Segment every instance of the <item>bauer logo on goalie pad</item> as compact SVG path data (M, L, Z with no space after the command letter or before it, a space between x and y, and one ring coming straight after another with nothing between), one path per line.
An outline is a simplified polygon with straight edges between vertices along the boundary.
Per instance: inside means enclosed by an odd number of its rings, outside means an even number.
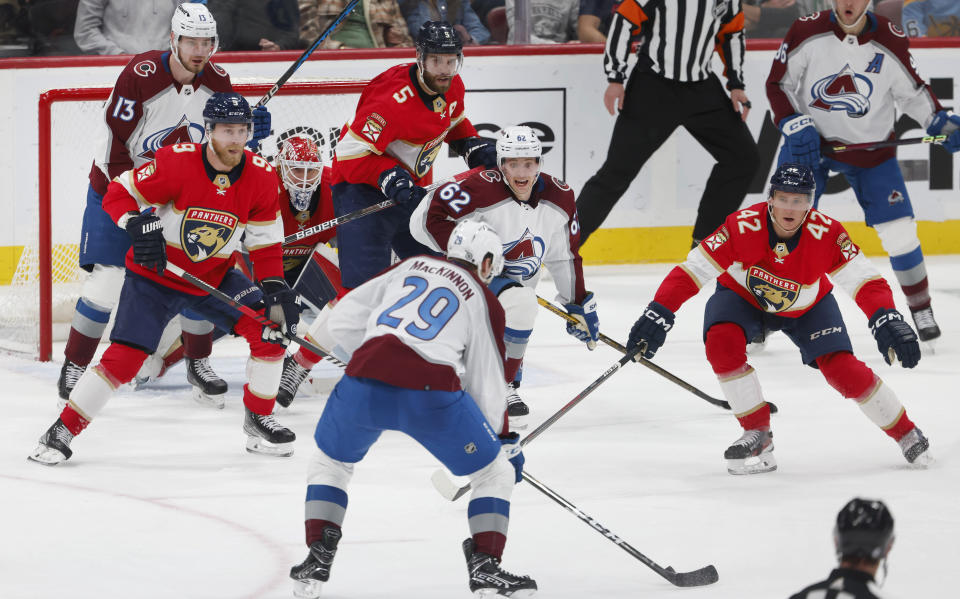
M181 234L181 244L184 250L193 262L200 262L216 254L227 244L236 228L238 220L236 216L224 211L199 208L189 208L182 219Z
M798 283L775 276L761 268L755 266L750 268L747 274L747 285L760 305L768 312L781 312L790 308L797 300L801 287Z
M504 261L503 274L509 276L518 276L524 280L534 277L540 270L545 250L545 243L542 238L533 235L527 227L518 240L504 244Z

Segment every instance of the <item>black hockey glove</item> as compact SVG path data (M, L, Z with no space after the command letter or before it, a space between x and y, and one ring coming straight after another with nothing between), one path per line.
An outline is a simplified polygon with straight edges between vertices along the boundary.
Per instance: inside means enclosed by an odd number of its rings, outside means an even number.
M300 314L300 299L298 294L290 288L286 281L281 278L268 278L259 282L263 291L264 315L272 321L280 325L278 329L266 326L262 330L262 338L265 342L286 345L290 342L285 333L296 335Z
M155 269L158 274L162 275L165 270L167 260L166 255L166 246L161 219L151 211L130 217L125 224L125 228L132 240L133 258L135 263L149 269Z
M491 169L497 168L497 159L496 142L491 139L480 137L471 137L463 140L460 149L453 147L465 160L469 168L471 169L481 166Z
M399 165L380 173L378 181L381 191L387 198L393 200L397 205L415 207L426 194L426 190L419 186L415 185L408 171Z
M636 355L648 359L652 359L657 351L665 341L667 332L672 328L675 318L674 313L664 306L653 300L647 307L631 329L627 345L628 352L639 346L641 351Z
M882 308L877 310L869 320L870 329L878 345L878 349L888 364L893 364L894 359L898 360L904 368L913 368L918 364L921 354L917 336L909 324L905 322L901 313L894 309L886 309Z

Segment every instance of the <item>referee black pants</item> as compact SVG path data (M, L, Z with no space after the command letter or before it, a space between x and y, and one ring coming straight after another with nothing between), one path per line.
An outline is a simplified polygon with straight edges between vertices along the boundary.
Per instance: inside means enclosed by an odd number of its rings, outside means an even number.
M697 242L709 235L722 224L726 216L739 208L758 165L758 154L755 141L733 106L718 78L714 74L702 82L675 82L653 73L634 70L626 86L624 105L616 120L606 160L597 173L587 181L576 202L581 228L581 244L600 226L649 158L679 126L683 126L711 155L717 162L710 175L700 202L692 238Z

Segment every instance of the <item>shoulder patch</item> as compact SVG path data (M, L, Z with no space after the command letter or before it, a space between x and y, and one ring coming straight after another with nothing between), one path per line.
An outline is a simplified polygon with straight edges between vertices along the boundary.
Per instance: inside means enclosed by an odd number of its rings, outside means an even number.
M136 75L143 77L148 77L157 71L157 66L155 62L151 60L143 60L133 66L133 70Z
M378 140L383 128L386 124L385 119L377 113L371 113L367 118L361 130L361 134L376 144Z
M221 66L217 64L212 62L207 62L214 72L222 77L226 77L227 73Z
M724 224L719 230L707 238L702 242L710 251L714 251L729 239L729 234Z
M857 246L853 242L845 230L837 237L836 244L840 247L840 251L846 261L849 261L859 253Z
M572 188L563 181L552 175L551 174L551 179L557 187L562 191L568 191Z
M152 175L156 172L156 161L154 160L136 170L135 175L138 183L143 181Z
M894 23L891 21L887 23L892 34L898 37L903 38L907 37L904 31L901 29Z

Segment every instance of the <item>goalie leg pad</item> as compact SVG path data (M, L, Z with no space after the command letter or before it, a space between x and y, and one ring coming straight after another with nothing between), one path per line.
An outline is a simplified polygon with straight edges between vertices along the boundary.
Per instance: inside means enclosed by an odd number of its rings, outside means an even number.
M309 304L319 311L329 302L339 296L343 291L336 253L325 244L319 244L304 265L293 287Z

